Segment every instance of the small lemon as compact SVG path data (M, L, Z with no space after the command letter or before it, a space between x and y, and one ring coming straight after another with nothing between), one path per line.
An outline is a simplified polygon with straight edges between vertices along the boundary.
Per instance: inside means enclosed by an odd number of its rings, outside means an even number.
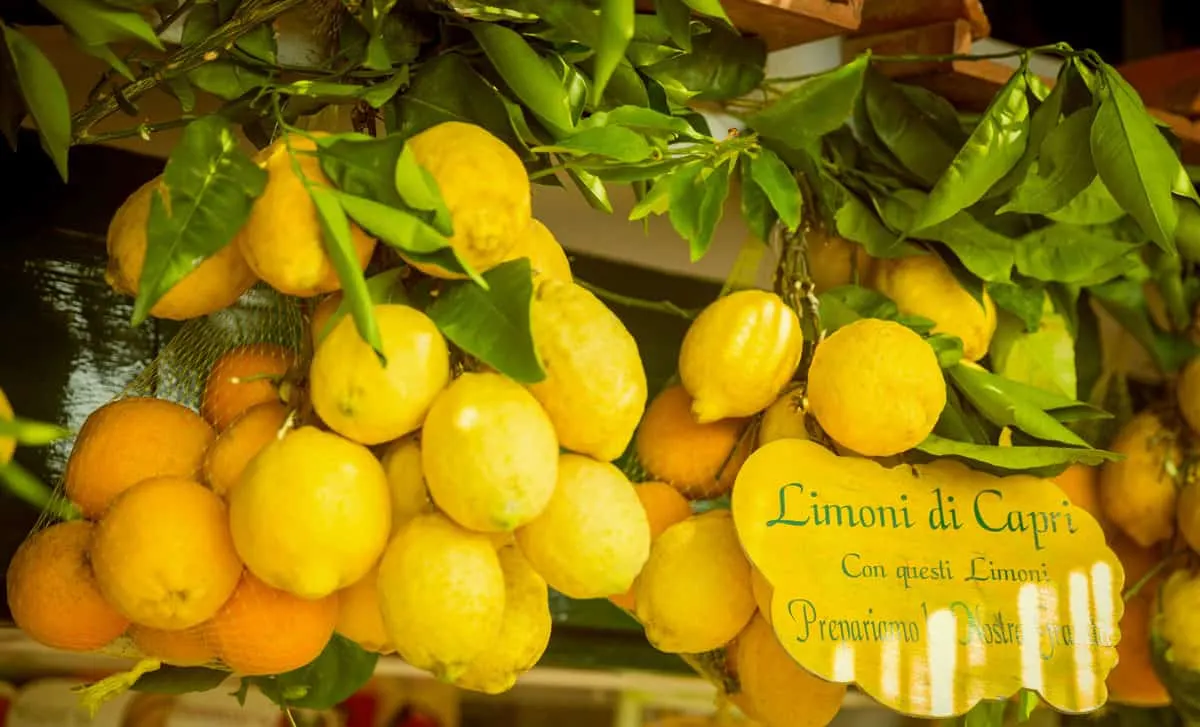
M397 531L403 524L416 515L431 511L432 506L425 481L421 457L421 445L416 435L409 435L392 443L385 451L381 459L387 478L392 500L392 532Z
M1194 357L1184 367L1179 377L1176 389L1176 398L1180 412L1193 433L1200 433L1200 357Z
M229 495L229 516L234 541L239 555L253 574L268 585L306 599L318 599L361 580L374 565L386 545L391 525L391 501L384 468L367 448L331 433L306 426L289 432L266 447L249 463L239 483Z
M817 346L808 374L807 393L810 412L828 435L842 445L862 455L880 457L897 454L918 444L931 433L946 403L946 386L940 366L932 347L914 331L896 322L867 318L855 321L837 330Z
M579 599L604 597L627 591L646 561L650 547L650 527L648 518L634 487L621 471L611 464L575 454L564 454L559 457L557 486L544 512L516 533L518 543L533 566L553 588L569 597Z
M655 542L637 583L636 596L636 616L645 627L647 638L655 648L668 653L699 653L719 648L732 640L742 630L757 608L751 581L751 567L741 549L730 510L716 509L689 518L668 528Z
M378 567L376 566L356 582L338 591L338 616L335 630L344 637L356 643L365 650L383 654L394 652L384 626L378 587Z
M510 545L499 550L498 555L505 581L505 599L502 623L497 638L454 682L458 687L488 694L499 694L512 688L518 676L533 667L544 653L549 643L552 622L546 582L532 567L517 547Z
M482 532L511 531L538 516L549 503L558 475L558 443L551 421L533 396L517 383L497 373L465 373L457 379L434 401L422 431L421 458L429 493L437 506L462 526Z
M334 431L362 444L373 445L392 440L414 431L420 427L435 397L450 381L449 349L439 330L427 315L406 305L382 304L373 307L379 329L386 366L360 335L351 316L344 317L318 346L310 368L310 389L313 407L324 422Z
M773 402L794 374L802 352L803 338L799 319L777 294L759 290L742 290L720 298L709 305L697 316L686 332L679 355L679 374L683 386L694 399L692 409L698 422L703 424L726 418L750 416L764 409Z
M815 231L806 236L806 254L809 275L814 285L814 291L819 294L834 288L869 279L874 261L867 253L863 246L849 241L835 234L825 234Z
M804 391L802 385L794 384L785 390L764 412L759 425L757 447L779 439L809 439L806 425L806 416L803 409Z
M451 217L453 232L449 243L458 256L480 274L504 261L530 225L532 198L531 184L524 166L519 157L503 142L480 126L449 120L415 134L407 142L416 160L434 179ZM462 278L461 274L451 273L435 265L409 260L410 264L429 275L444 278Z
M1141 547L1148 547L1172 538L1175 532L1177 495L1176 476L1183 459L1178 438L1154 411L1144 410L1136 415L1123 426L1110 445L1110 449L1125 456L1122 460L1105 462L1100 473L1100 505L1107 519Z
M965 360L976 361L986 355L997 324L995 304L985 290L982 296L982 304L961 286L948 266L936 255L926 254L876 261L871 280L872 287L892 299L903 313L926 317L936 322L933 332L957 336L963 341L963 356Z
M538 282L531 310L531 327L536 348L546 375L544 380L528 387L550 417L563 448L610 462L622 453L633 436L646 405L647 383L636 341L617 317L594 295L577 284L546 278Z
M1170 664L1174 667L1193 673L1200 671L1200 571L1185 569L1172 573L1163 584L1153 622L1154 630L1167 644Z
M441 679L454 682L482 654L496 642L502 628L506 599L505 575L493 543L487 535L466 530L440 513L421 514L408 522L391 541L380 564L378 586L385 629L400 656L415 667L429 671Z

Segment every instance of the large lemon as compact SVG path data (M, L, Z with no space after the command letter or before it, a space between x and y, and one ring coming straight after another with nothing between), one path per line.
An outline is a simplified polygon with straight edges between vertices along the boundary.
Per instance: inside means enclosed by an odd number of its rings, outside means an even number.
M419 428L435 398L451 379L448 346L433 321L423 313L406 305L384 304L373 306L386 364L360 335L351 316L344 317L318 346L310 368L310 392L314 410L331 429L357 442L372 445L394 440Z
M506 144L480 126L450 120L431 127L411 137L407 142L416 160L434 179L450 214L453 230L450 245L460 257L477 272L483 272L506 260L531 221L531 185L522 161ZM413 266L430 275L445 278L462 278L435 265L408 260Z
M868 318L856 321L837 330L817 346L808 375L807 393L810 412L829 436L845 447L866 456L891 456L917 445L932 432L946 401L946 386L938 360L931 346L914 331L896 322Z
M321 598L360 580L378 560L389 538L392 511L388 483L382 466L367 448L339 436L310 427L301 427L272 442L249 463L238 484L229 495L229 514L234 543L245 565L267 585L307 599Z
M341 284L333 264L326 251L323 227L306 185L330 186L319 160L312 152L316 149L315 141L299 134L288 134L259 154L260 163L268 172L268 182L236 239L240 251L255 274L280 292L306 298L341 289ZM365 268L377 243L355 224L350 224L353 250L359 270Z
M617 317L593 294L576 284L553 279L541 279L537 285L531 311L531 325L536 348L546 374L543 381L530 385L529 389L549 415L562 447L606 461L613 460L623 452L631 440L644 411L647 397L647 383L636 341Z
M1178 437L1153 410L1143 410L1124 425L1110 445L1110 449L1125 456L1121 460L1105 462L1100 473L1100 504L1105 516L1139 546L1148 547L1169 539L1174 535L1176 526L1177 478L1182 462L1182 453Z
M683 341L679 358L679 376L684 387L693 398L692 410L698 422L703 424L726 418L750 416L770 406L795 373L802 352L803 340L799 319L777 294L759 290L742 290L720 298L705 308L690 325Z
M765 619L756 616L738 637L735 647L735 659L742 700L752 712L749 716L764 727L823 727L831 722L841 708L847 688L845 684L827 682L805 670L786 651Z
M558 475L558 442L549 418L529 392L505 376L493 373L467 373L456 379L434 402L422 430L421 452L423 468L430 495L437 506L463 527L484 532L511 531L538 516L551 498Z
M1193 569L1181 569L1171 574L1162 587L1153 619L1154 631L1167 643L1170 663L1173 667L1193 673L1200 672L1200 572Z
M529 259L534 276L543 276L566 282L573 282L573 276L569 261L563 248L554 235L542 222L536 219L531 219L530 225L524 233L518 237L516 242L505 261L523 258Z

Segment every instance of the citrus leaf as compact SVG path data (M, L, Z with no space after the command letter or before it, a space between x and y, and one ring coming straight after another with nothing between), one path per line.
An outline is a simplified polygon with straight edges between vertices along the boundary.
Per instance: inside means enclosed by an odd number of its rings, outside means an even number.
M566 172L569 178L584 197L588 204L594 209L611 214L613 210L607 189L601 179L590 172L580 169L567 169Z
M864 75L868 66L868 56L863 54L847 64L808 79L786 93L765 109L749 117L746 123L761 135L797 149L804 149L823 136L839 128L852 113L863 86Z
M544 380L545 374L535 348L530 321L533 292L532 271L527 257L506 262L484 273L489 289L467 282L449 283L426 311L446 338L471 355L503 374L523 384L531 384Z
M953 145L960 146L967 140L967 134L964 130L956 109L946 98L923 87L901 83L898 88L945 140Z
M622 105L607 111L602 111L591 114L580 124L580 128L619 126L634 130L644 135L666 139L677 135L699 140L706 138L695 132L685 119L657 112L653 109L629 105Z
M369 297L373 305L396 303L408 304L410 301L401 281L406 271L404 266L390 269L366 279L366 285ZM351 312L351 305L346 297L342 296L337 306L320 330L315 333L315 340L319 343L337 324L343 317Z
M1038 439L1076 446L1089 446L1086 442L1047 413L1020 395L1025 392L1017 387L1008 387L1004 378L985 371L963 365L958 365L949 369L950 378L962 395L990 421L995 425L1012 427Z
M687 6L698 13L720 19L726 23L732 25L731 21L723 8L720 0L683 0Z
M913 222L913 230L931 227L949 219L962 210L980 200L988 190L1011 170L1024 153L1029 136L1029 111L1024 73L1014 73L994 98L966 141L937 180L925 203L919 210Z
M131 687L132 691L149 693L178 695L187 693L206 692L218 687L230 677L230 671L200 667L181 667L164 664L157 669L141 675Z
M635 4L633 0L602 0L600 11L600 25L599 42L596 48L591 93L591 102L594 106L599 104L610 79L623 58L634 31Z
M877 291L857 285L844 285L827 290L819 296L822 326L828 332L833 332L839 328L862 318L872 318L896 321L924 336L930 333L936 324L934 321L920 316L902 314L894 301Z
M718 101L743 96L759 86L764 78L767 53L766 46L761 38L754 36L744 36L723 26L710 26L708 32L694 37L692 53L676 55L641 68L642 72L662 86L670 102L683 105L693 101Z
M1013 283L990 283L985 287L997 307L1013 315L1020 321L1027 332L1036 331L1044 311L1045 292L1039 285L1020 285Z
M963 403L959 394L952 386L946 386L946 403L935 425L934 433L940 437L957 441L981 444L988 444L996 440L997 435L988 429L996 429L979 416L978 412Z
M349 219L339 200L339 192L314 184L306 184L307 190L313 202L321 224L325 249L341 283L344 300L348 302L356 327L362 339L383 359L381 335L362 271L359 267L352 238Z
M8 493L39 511L51 514L62 520L80 519L81 515L74 505L62 498L56 497L53 490L14 460L0 465L0 483Z
M1087 187L1061 207L1045 214L1049 219L1059 222L1082 225L1100 225L1112 223L1125 216L1126 212L1113 197L1099 176L1095 176Z
M955 441L932 434L913 449L935 457L949 457L966 461L986 470L1001 473L1035 472L1039 470L1077 463L1094 466L1120 458L1113 453L1097 449L1044 446L1002 446Z
M250 678L266 696L282 707L318 710L329 710L347 699L369 681L373 674L379 657L376 653L368 652L340 634L335 633L319 656L311 663L298 669L275 676Z
M0 23L0 27L26 107L34 120L42 147L51 159L64 183L68 178L68 151L71 140L71 126L69 100L64 84L54 66L35 43L15 29Z
M14 439L18 445L31 446L44 446L72 435L71 431L54 424L25 419L18 417L8 418L0 417L0 438Z
M198 88L226 100L236 99L251 91L267 85L270 80L267 76L232 61L222 60L214 60L206 63L194 69L187 74L188 81Z
M679 168L671 176L669 218L676 232L688 242L691 261L696 262L706 254L711 243L716 227L722 216L725 200L728 195L732 164L723 163L713 169L698 161Z
M1022 274L1038 280L1066 283L1076 283L1084 281L1095 275L1097 270L1135 250L1138 246L1120 240L1104 237L1077 226L1060 223L1055 223L1028 234L1016 241L1014 259L1017 270Z
M569 97L550 65L516 32L504 26L491 23L473 23L467 26L500 76L517 97L557 136L567 135L575 127Z
M656 14L672 41L685 52L691 52L692 48L691 37L691 9L681 0L655 0L654 5Z
M119 41L137 39L162 51L163 45L143 16L135 11L118 9L98 0L40 0L41 4L49 10L88 45L101 45Z
M1097 172L1112 195L1136 220L1150 238L1165 251L1173 251L1177 215L1172 197L1172 185L1179 162L1173 150L1151 120L1138 93L1110 66L1104 64L1102 74L1105 86L1090 134L1090 145Z
M450 241L435 228L405 209L386 205L368 198L340 192L331 192L346 214L369 234L385 244L399 251L416 262L434 264L455 273L468 275L477 279L477 274L460 258L450 245Z
M133 312L133 325L139 325L146 318L157 301L204 260L229 245L248 217L255 201L265 187L268 175L241 150L230 123L221 116L209 115L192 122L186 127L179 142L171 152L163 173L162 188L153 190L147 230L147 247Z
M1012 199L998 210L999 214L1010 212L1029 214L1043 214L1059 210L1086 189L1097 178L1088 142L1088 136L1096 114L1095 107L1086 107L1069 116L1045 138L1034 166L1022 182L1014 191Z
M766 194L779 218L789 230L795 231L800 224L802 199L799 187L793 173L775 153L766 148L762 148L757 156L751 158L750 165L751 179Z
M865 111L874 134L889 152L906 168L925 184L934 185L955 157L956 151L937 131L916 106L897 88L897 84L873 69L867 68L863 89Z
M1150 354L1153 360L1164 373L1178 372L1188 360L1200 353L1200 348L1185 337L1162 332L1152 323L1145 297L1142 282L1128 279L1117 279L1102 284L1089 287L1088 291L1102 307L1118 321Z
M823 175L822 179L830 186L831 200L836 206L834 220L838 233L848 240L861 244L873 258L894 258L917 254L924 254L922 250L888 229L875 212L857 196L831 177Z
M678 168L671 173L659 177L650 188L642 199L637 202L631 210L628 219L632 221L640 220L651 214L660 215L668 212L670 203L670 194L673 182L673 175L678 172Z
M553 144L534 148L533 151L541 153L568 153L578 155L593 155L602 156L628 163L640 162L652 156L652 148L642 135L622 126L603 126L594 128L587 128L557 140Z
M777 217L776 213L764 191L752 178L749 169L750 157L744 156L740 159L741 214L752 235L760 242L767 242L770 238L771 229Z
M927 337L927 341L934 350L941 368L947 369L959 363L963 357L963 342L959 337L947 334L937 334Z
M912 233L915 238L942 243L951 250L963 267L973 275L986 282L1008 282L1011 277L1016 241L985 226L964 210L939 223ZM884 219L891 228L903 230L911 228L913 214L925 204L925 195L918 190L900 189L884 200L881 205Z

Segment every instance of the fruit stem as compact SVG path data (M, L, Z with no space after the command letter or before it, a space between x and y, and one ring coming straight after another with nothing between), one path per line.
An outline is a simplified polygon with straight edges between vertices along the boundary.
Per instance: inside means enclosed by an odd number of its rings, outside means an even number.
M1127 602L1135 598L1144 587L1170 565L1181 553L1177 552L1169 555L1161 560L1141 577L1135 584L1125 591L1122 595L1123 600Z

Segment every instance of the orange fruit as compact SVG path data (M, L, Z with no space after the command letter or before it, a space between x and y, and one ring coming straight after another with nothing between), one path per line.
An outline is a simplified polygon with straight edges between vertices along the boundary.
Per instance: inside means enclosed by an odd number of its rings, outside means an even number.
M1067 496L1071 504L1082 509L1087 512L1103 526L1108 524L1101 507L1099 492L1099 484L1100 474L1099 469L1081 464L1074 464L1052 479Z
M11 459L16 446L15 438L10 437L0 437L0 465L7 464ZM2 389L0 389L0 419L5 420L12 420L14 416L13 410L7 398Z
M106 601L98 588L88 555L88 550L95 525L85 521L71 521L56 524L33 534L19 546L7 569L7 599L14 623L32 639L49 647L72 651L90 651L105 646L123 633L130 622Z
M797 663L778 640L769 624L756 614L735 641L737 677L741 688L738 703L748 707L749 716L763 727L823 727L833 720L841 708L847 688L845 684L828 682L812 674Z
M133 485L148 478L162 476L193 477L199 474L205 452L215 437L214 429L193 411L176 403L149 397L129 397L106 404L93 412L86 420L77 437L66 468L65 489L68 498L75 503L86 517L94 519L100 516L116 496Z
M320 654L332 636L338 617L338 595L334 594L315 600L307 600L267 586L247 571L232 596L213 619L205 625L205 637L225 665L238 674L247 676L283 673L306 665Z
M287 409L279 402L273 401L254 405L233 421L216 439L207 452L203 464L205 480L218 495L226 496L238 482L246 466L263 448L276 439L287 418Z
M329 331L325 328L342 302L343 296L341 292L334 292L322 298L318 304L313 309L310 320L310 331L314 350Z
M138 650L144 655L175 666L203 666L217 661L216 653L205 639L205 629L203 624L182 630L162 630L133 624L127 633Z
M667 483L689 498L705 498L719 496L732 488L737 472L751 451L754 437L743 436L750 422L749 418L731 418L700 425L692 413L692 399L680 384L664 389L648 406L636 436L636 451L640 462L654 478Z
M162 477L142 481L118 496L98 524L91 546L91 557L98 583L107 600L130 620L154 628L177 630L194 626L212 617L235 589L243 567L234 548L226 506L219 496L197 482L177 477Z
M199 412L219 431L225 429L240 415L254 405L279 400L278 381L292 366L296 355L291 349L277 344L260 343L237 346L224 353L214 364L207 378Z
M690 502L672 486L662 482L646 482L636 485L635 490L646 513L650 527L651 543L670 526L688 518L692 513ZM636 583L624 593L612 596L608 599L618 606L632 612L636 605L635 595Z
M378 583L378 564L368 574L355 583L338 592L338 617L335 629L338 633L356 643L365 650L382 653L390 653L395 651L386 632L381 611Z
M1170 705L1171 699L1154 670L1151 657L1150 624L1155 596L1164 578L1161 574L1145 584L1137 595L1125 602L1125 609L1119 623L1120 639L1117 646L1118 662L1106 679L1110 702L1139 707L1154 707ZM1124 590L1128 590L1161 560L1161 556L1157 548L1141 548L1128 537L1119 533L1112 533L1109 544L1123 566L1125 573Z

